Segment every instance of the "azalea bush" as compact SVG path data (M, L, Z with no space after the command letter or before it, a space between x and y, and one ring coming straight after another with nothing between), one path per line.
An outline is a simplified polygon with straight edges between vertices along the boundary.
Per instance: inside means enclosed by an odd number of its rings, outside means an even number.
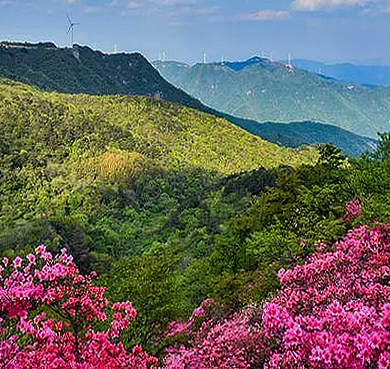
M205 319L199 329L195 329L189 324L185 327L188 338L188 344L178 344L171 347L165 362L167 368L270 368L390 368L390 226L385 224L372 227L362 226L350 231L344 239L334 245L331 251L326 252L326 245L319 244L317 250L304 265L299 265L287 271L282 269L279 273L281 290L271 301L258 307L250 307L239 313L235 313L223 319Z
M347 222L352 220L353 219L360 217L362 214L361 208L361 204L359 200L355 199L346 204L346 206L345 213L343 217L343 221Z
M55 258L41 244L34 254L29 254L26 258L16 257L12 262L5 257L0 264L0 361L2 369L35 368L134 368L140 369L152 367L158 360L149 356L138 346L134 346L130 353L126 352L120 339L122 333L136 317L136 312L129 301L111 304L104 296L105 288L93 285L94 273L85 277L80 274L71 257L64 248Z

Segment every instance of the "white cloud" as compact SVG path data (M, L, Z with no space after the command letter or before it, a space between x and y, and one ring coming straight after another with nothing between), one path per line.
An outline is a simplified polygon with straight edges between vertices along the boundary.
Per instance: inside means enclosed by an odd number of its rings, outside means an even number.
M386 6L385 10L384 8L382 12L385 13L390 13L390 0L388 2L387 8Z
M215 13L218 8L214 6L208 7L197 7L198 0L130 0L127 4L125 9L120 12L121 17L138 15L139 16L151 17L152 16L171 20L177 23L179 18L191 16L209 16Z
M137 10L141 8L141 5L138 3L134 1L130 1L127 5L127 9L132 10Z
M300 11L315 11L324 8L330 7L349 6L364 5L374 0L294 0L292 4L292 9Z
M160 5L189 5L194 4L198 1L196 0L147 0L148 2Z
M279 20L283 20L291 18L291 14L287 11L281 10L263 10L256 12L252 13L247 16L244 17L244 19L254 21L262 21Z
M219 9L218 7L214 6L210 7L199 8L195 7L182 7L172 11L173 10L170 11L172 15L179 16L200 16L213 15L217 13Z
M119 4L117 0L113 0L112 2L111 0L108 4L108 6L113 7L118 7Z
M101 7L97 6L89 6L84 9L85 13L90 14L99 14L103 12L103 9Z

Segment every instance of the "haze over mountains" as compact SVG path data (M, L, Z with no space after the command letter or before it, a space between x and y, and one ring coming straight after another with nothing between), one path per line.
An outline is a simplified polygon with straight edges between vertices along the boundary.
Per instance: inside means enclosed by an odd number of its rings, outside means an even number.
M220 111L236 116L261 122L272 121L285 123L295 121L314 121L331 124L358 134L375 138L378 131L387 131L390 127L390 91L384 87L369 88L362 85L342 82L295 67L291 67L259 57L255 57L243 62L231 62L189 65L181 63L156 61L154 65L168 81L200 100L205 104Z
M390 66L380 65L357 65L350 63L343 63L329 64L317 61L301 59L295 59L291 62L296 67L307 70L307 71L333 77L342 81L353 82L365 85L373 85L377 86L381 85L386 86L390 86Z
M58 48L52 43L28 44L2 42L0 46L0 76L34 85L45 90L67 93L82 93L96 95L143 95L178 103L226 119L252 133L270 141L290 148L315 143L334 143L347 155L356 155L375 147L376 141L339 129L336 133L331 126L302 123L305 129L310 128L304 136L298 124L290 125L287 133L277 125L261 126L254 118L248 119L244 115L263 116L263 112L271 116L270 110L275 110L283 116L291 114L286 106L286 114L278 104L283 104L287 97L293 105L295 96L290 83L292 71L276 63L271 63L266 67L266 60L254 58L244 62L234 62L221 65L198 65L192 68L180 63L155 64L162 74L168 79L173 75L184 75L182 71L199 69L195 83L198 87L189 94L171 84L165 80L140 53L105 54L86 47L76 45L74 49L66 48ZM242 90L246 83L236 82L236 73L253 74L250 68L259 68L262 64L266 68L279 68L284 77L279 82L269 86L268 95L272 97L272 101L260 101L256 104L256 85L245 93L245 102L241 98ZM198 99L189 95L199 96L205 100L209 99L201 90L206 90L210 85L209 79L215 79L215 67L222 76L211 95L213 98L204 105ZM305 121L311 119L311 107L306 105L301 107L301 118ZM281 96L284 87L291 96ZM258 80L258 73L254 72L254 83ZM268 71L268 79L272 78L272 72ZM256 114L247 114L246 109ZM286 120L278 119L279 123ZM281 84L285 80L286 86ZM177 78L172 82L177 83ZM227 91L224 95L221 91Z

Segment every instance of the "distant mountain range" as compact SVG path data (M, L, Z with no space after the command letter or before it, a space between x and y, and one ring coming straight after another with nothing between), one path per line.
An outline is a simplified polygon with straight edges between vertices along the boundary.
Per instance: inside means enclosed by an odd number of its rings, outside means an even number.
M289 67L283 64L259 57L255 57L246 61L188 65L182 63L157 61L153 64L165 79L197 98L210 107L231 115L260 122L268 122L273 121L284 123L295 121L313 121L334 125L353 132L357 134L376 138L378 131L390 131L390 91L384 87L371 88L358 84L341 82L335 79L313 73L294 67Z
M106 54L93 50L88 47L76 45L73 49L67 48L58 48L52 43L43 43L35 44L2 42L0 46L0 76L8 78L33 85L45 90L69 93L80 93L96 95L144 95L173 102L223 118L257 135L289 147L313 143L331 142L338 146L338 137L331 138L331 133L322 137L322 133L311 135L319 140L305 139L300 135L295 137L293 132L289 131L285 137L279 127L275 125L275 132L271 135L272 125L265 133L264 128L259 129L256 121L238 117L206 106L198 100L166 81L140 53L124 54ZM339 146L347 155L354 155L370 149L372 145L364 138L357 136L349 135L350 140L354 140L350 147L355 147L352 151L345 146ZM229 63L229 66L222 66L230 71L246 69L250 64L257 65L261 59L253 59L243 63ZM184 64L173 63L183 69L192 69ZM320 132L328 130L327 125L319 129L320 125L316 125ZM232 96L226 95L224 100L232 102ZM230 91L233 97L237 95L237 91ZM356 146L361 149L356 151Z
M366 65L357 65L350 63L346 63L328 64L321 62L302 59L295 59L291 62L294 66L306 70L310 72L328 76L344 81L356 83L369 86L377 86L379 85L390 86L390 66Z

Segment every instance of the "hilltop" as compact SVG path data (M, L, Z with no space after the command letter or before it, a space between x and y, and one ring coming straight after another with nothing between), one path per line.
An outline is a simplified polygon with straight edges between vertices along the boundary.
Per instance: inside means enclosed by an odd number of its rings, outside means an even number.
M334 125L360 135L376 138L377 132L389 131L390 101L390 91L383 87L372 88L357 84L340 82L332 78L312 73L295 67L291 67L259 57L255 57L246 61L203 64L188 66L181 63L156 61L154 65L161 74L170 82L200 100L205 104L215 109L235 116L260 122L276 122L287 123L297 121L312 121Z
M73 49L69 48L59 48L51 43L30 44L26 43L11 43L1 42L0 47L0 76L36 86L45 90L67 93L82 93L94 95L144 95L175 102L197 109L206 109L200 102L164 80L146 59L139 53L133 53L105 54L99 51L93 50L86 46L74 45Z

